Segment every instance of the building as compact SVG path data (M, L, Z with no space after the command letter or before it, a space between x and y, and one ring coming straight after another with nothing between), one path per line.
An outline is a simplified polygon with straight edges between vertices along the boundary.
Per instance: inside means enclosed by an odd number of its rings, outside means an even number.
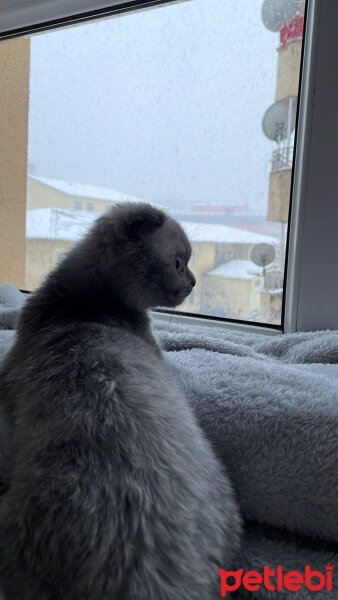
M264 285L262 292L262 319L269 322L280 323L283 297L283 286L280 282L283 277L283 273L285 258L286 230L289 217L289 211L294 143L294 132L296 121L296 116L304 24L305 0L264 0L262 7L262 19L266 28L278 34L279 38L275 101L267 110L263 119L263 130L265 135L276 144L272 156L269 180L269 191L267 217L269 221L279 221L282 225L279 254L279 270L276 275L277 287L271 287L271 282Z
M77 239L81 238L97 217L116 203L128 201L138 201L139 199L133 196L125 194L113 189L29 175L27 181L26 249L25 270L25 288L29 290L35 289L41 282L43 278L53 267L64 253L68 251Z
M138 201L139 198L108 188L58 180L48 178L29 175L27 182L27 210L49 208L58 208L72 210L80 210L99 213L105 212L110 206L119 202L130 201Z
M277 244L277 239L246 231L219 225L208 225L197 223L181 223L192 244L191 268L197 279L196 287L182 308L196 313L201 312L230 317L236 314L238 318L248 318L260 310L260 290L262 286L262 271L250 261L250 254L253 247L260 243ZM34 289L40 284L44 277L73 245L78 240L84 235L98 217L98 213L85 211L55 208L28 209L26 225L26 289Z
M36 209L28 209L26 217L26 258L25 281L25 289L32 290L36 288L42 281L44 277L57 263L63 255L73 246L75 242L81 238L94 222L98 215L97 213L80 211L58 208L40 208Z
M187 222L180 223L187 234L192 246L191 268L195 275L197 282L194 290L182 308L190 312L212 314L219 316L247 319L253 318L254 313L260 313L260 292L263 286L262 274L258 267L251 262L251 251L257 244L266 243L276 247L278 239L229 226Z
M261 290L264 282L261 268L256 265L250 260L231 260L222 264L218 267L206 273L203 278L203 286L204 290L203 305L205 312L211 314L215 313L219 316L248 320L256 320L260 318L261 304Z

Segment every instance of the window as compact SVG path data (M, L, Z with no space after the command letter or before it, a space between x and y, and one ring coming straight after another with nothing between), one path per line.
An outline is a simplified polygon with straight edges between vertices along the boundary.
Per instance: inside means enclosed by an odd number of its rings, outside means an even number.
M26 287L32 289L37 283L38 262L43 253L51 262L41 262L41 279L57 256L74 242L81 228L85 231L91 221L86 212L93 212L93 218L115 202L131 198L153 201L181 221L195 247L193 268L198 282L194 294L182 311L280 325L287 230L305 5L301 0L285 2L285 12L274 11L274 1L255 2L244 0L239 13L236 0L195 0L190 2L164 6L156 10L136 13L31 37L29 143L28 203L26 253ZM279 273L280 278L263 278L260 293L254 275L250 279L245 273L263 266ZM72 210L80 207L75 195L83 198L84 210L75 227ZM266 255L257 253L257 247L265 247ZM37 249L37 238L44 248Z
M186 300L186 302L188 305L191 304L193 305L195 300L194 295L195 297L195 290L192 290L192 291Z

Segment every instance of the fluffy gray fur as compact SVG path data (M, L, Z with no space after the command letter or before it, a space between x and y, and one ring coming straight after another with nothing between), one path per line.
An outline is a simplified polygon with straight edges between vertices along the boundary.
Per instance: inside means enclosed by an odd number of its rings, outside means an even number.
M191 247L181 227L162 212L146 204L128 204L116 207L100 218L90 233L70 252L26 303L19 318L16 342L2 365L0 391L12 442L8 455L7 490L2 497L0 509L0 586L7 600L208 600L219 597L217 567L229 568L238 544L239 519L230 484L201 431L150 330L147 309L156 306L177 306L190 292L196 281L188 267Z

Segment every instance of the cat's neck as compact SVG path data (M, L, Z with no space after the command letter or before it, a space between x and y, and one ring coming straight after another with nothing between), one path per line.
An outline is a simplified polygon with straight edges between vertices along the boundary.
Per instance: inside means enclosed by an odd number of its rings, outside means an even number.
M56 270L37 291L32 294L23 310L18 323L18 331L28 333L32 335L50 326L67 323L78 322L85 322L114 323L146 339L152 339L149 316L147 311L127 305L117 290L106 289L103 283L94 289L89 285L79 285L74 274L74 286L64 286Z

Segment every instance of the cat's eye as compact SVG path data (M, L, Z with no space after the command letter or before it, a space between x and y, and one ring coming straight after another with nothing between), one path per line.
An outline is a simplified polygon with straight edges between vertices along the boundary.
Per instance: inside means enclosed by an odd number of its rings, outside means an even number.
M180 257L176 257L175 262L176 269L178 272L182 266L183 262L181 258Z

